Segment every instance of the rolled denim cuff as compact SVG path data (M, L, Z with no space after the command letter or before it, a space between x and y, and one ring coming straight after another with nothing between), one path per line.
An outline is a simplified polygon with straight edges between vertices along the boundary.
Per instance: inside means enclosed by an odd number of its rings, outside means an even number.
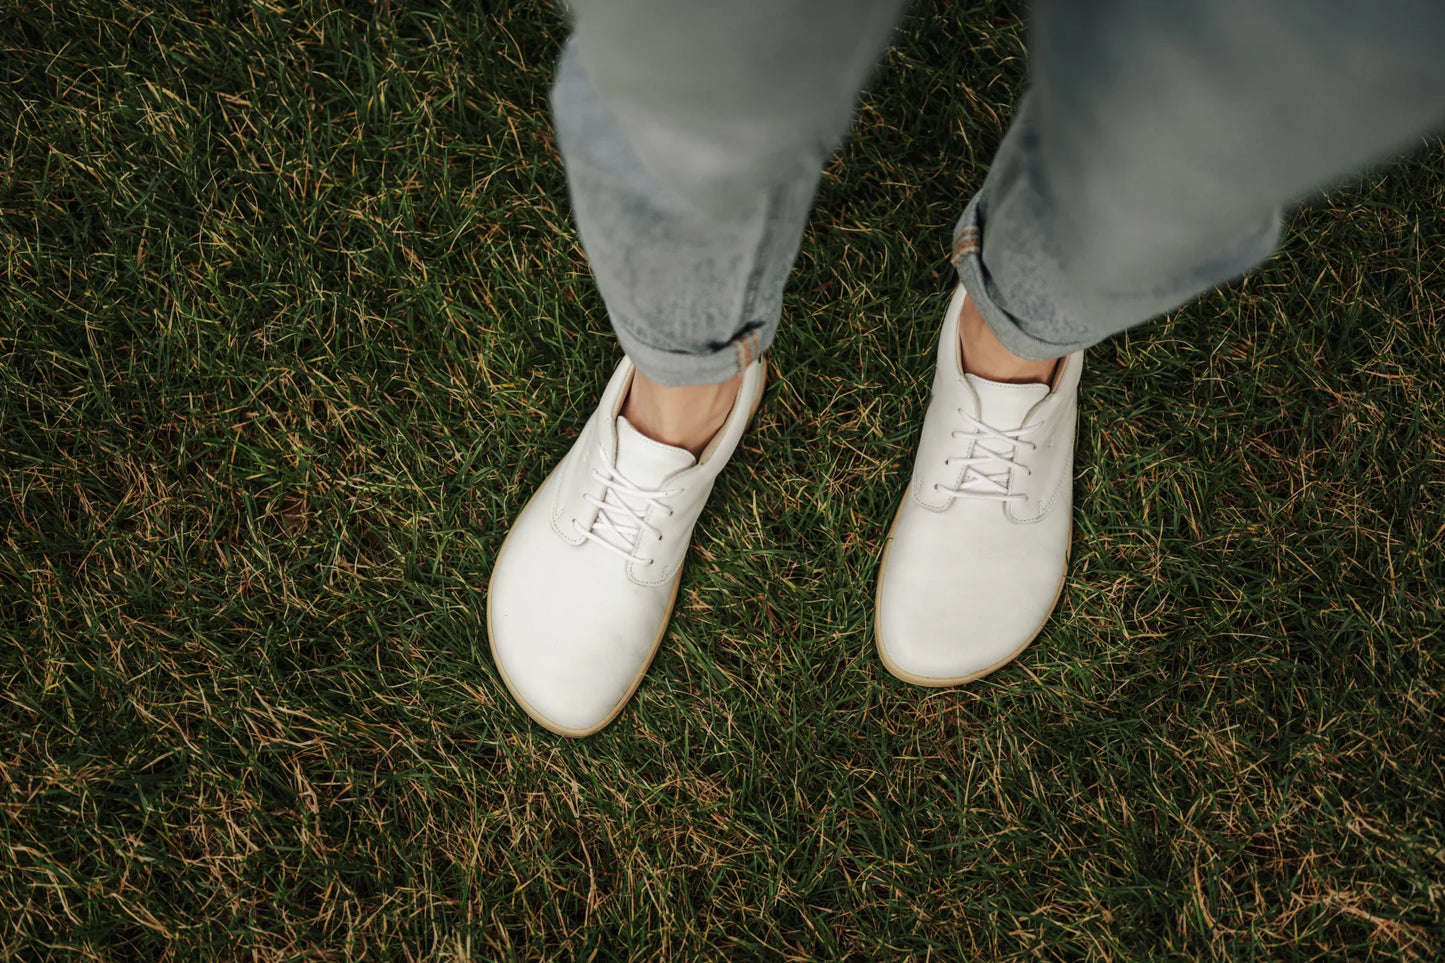
M741 373L771 346L774 328L759 326L745 331L732 340L706 353L690 353L655 347L641 340L628 324L613 315L612 326L627 357L648 378L660 384L674 387L724 383Z
M1041 238L1050 238L1053 226L1040 217L1020 229L1017 216L1006 224L1003 235L997 223L987 248L996 259L1001 254L1011 269L1005 272L1013 287L1002 285L984 262L985 241L991 205L986 186L971 200L956 226L951 259L968 294L991 330L1008 350L1027 360L1050 361L1091 346L1119 332L1173 310L1214 287L1241 276L1277 248L1281 231L1280 211L1277 207L1235 239L1199 245L1208 252L1198 263L1160 275L1147 284L1115 289L1089 284L1094 276L1070 277ZM1027 317L1008 310L1004 305L1029 305ZM1064 335L1059 341L1038 336L1040 331ZM1025 210L1048 210L1032 204Z
M969 203L955 228L951 260L969 297L992 332L1010 352L1028 360L1041 361L1053 360L1090 346L1098 340L1078 342L1050 342L1024 332L1019 320L999 305L1001 297L982 260L983 242L980 212L981 190Z

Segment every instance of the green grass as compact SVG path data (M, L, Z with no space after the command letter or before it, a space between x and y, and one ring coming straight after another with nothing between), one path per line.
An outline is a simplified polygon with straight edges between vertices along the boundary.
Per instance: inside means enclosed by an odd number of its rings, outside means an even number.
M1331 194L1292 219L1281 254L1244 282L1093 350L1083 392L1073 573L1050 627L1016 665L962 690L922 691L890 678L873 654L870 601L882 539L909 469L951 271L944 258L955 214L980 181L1023 79L1023 30L1015 5L973 4L966 26L940 1L916 8L862 109L856 136L829 169L789 294L768 398L702 522L670 634L640 694L610 730L580 743L539 731L509 702L485 647L485 580L509 521L571 441L618 356L571 223L545 102L562 23L545 5L256 1L201 5L3 3L0 21L0 957L20 959L697 959L1430 960L1445 951L1445 670L1445 397L1445 148Z

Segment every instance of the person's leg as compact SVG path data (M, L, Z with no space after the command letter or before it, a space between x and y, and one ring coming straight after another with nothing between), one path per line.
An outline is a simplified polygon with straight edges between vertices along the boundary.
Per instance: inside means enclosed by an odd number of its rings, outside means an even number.
M603 727L621 708L646 669L667 622L693 523L761 394L761 363L778 323L784 281L796 254L822 165L848 129L858 90L887 42L903 0L572 0L575 32L561 57L552 98L556 125L580 236L626 359L572 450L517 520L498 559L490 589L488 622L494 655L510 690L532 717L552 730L579 736Z
M878 643L885 662L899 676L923 684L951 684L984 674L1011 659L1038 631L1061 587L1068 546L1067 480L1050 501L1063 461L1049 454L1072 444L1073 404L1057 397L1077 384L1077 366L1066 360L1034 412L1012 407L992 382L965 379L971 356L987 356L996 381L1031 381L1052 363L1240 275L1270 253L1278 241L1280 208L1371 162L1388 157L1445 120L1445 8L1427 0L1381 4L1365 0L1323 0L1307 5L1264 0L1039 0L1031 31L1031 90L954 236L961 294L950 308L945 335L962 343L951 355L940 345L940 367L910 490L899 510L879 587ZM1016 394L1043 386L1013 385Z
M612 323L628 357L652 380L665 385L720 383L734 376L746 359L768 349L778 322L784 280L796 254L821 167L848 130L856 95L882 49L904 4L871 0L576 0L575 31L560 60L552 101L577 224Z
M1000 148L983 187L957 225L955 252L961 278L997 337L1018 356L1033 359L1058 358L1162 314L1240 275L1266 257L1278 243L1281 208L1418 142L1422 135L1445 124L1445 6L1431 0L1317 0L1308 4L1267 0L1039 0L1031 29L1031 91Z

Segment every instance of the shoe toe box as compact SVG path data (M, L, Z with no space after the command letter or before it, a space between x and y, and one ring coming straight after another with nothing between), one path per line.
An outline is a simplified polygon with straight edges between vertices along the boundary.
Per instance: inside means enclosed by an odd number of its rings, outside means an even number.
M918 519L919 525L898 525L878 596L877 644L886 666L901 679L925 685L955 684L983 676L1011 660L1037 635L1052 610L1064 577L1067 531L1062 547L1044 548L999 525L996 534L979 525L967 556L960 556L960 546L969 544L930 517Z
M1048 616L1050 605L1016 605L1005 611L988 603L1015 586L989 585L985 579L962 587L952 584L921 587L920 596L934 598L933 604L918 600L909 605L884 608L879 612L879 647L887 666L897 675L910 681L926 684L954 684L982 676L1008 662L1033 639ZM1058 583L1053 586L1039 586L1037 590L1052 602Z
M597 730L612 718L634 688L651 658L652 640L602 618L541 619L528 615L494 611L492 617L493 651L509 689L529 715L546 728L564 735L583 735Z
M509 689L529 715L546 728L565 735L585 735L601 727L616 714L646 670L655 651L670 608L671 586L640 586L630 581L614 556L593 544L571 545L541 526L523 525L532 518L520 520L498 560L488 595L488 622L493 654Z

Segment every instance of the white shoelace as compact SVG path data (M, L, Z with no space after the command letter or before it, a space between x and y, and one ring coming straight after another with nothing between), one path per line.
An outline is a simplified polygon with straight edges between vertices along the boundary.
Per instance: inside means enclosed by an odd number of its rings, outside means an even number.
M998 430L960 409L956 409L968 425L967 429L953 431L950 437L974 442L972 457L947 457L944 465L965 465L964 476L958 488L935 484L934 489L947 494L952 498L972 498L996 501L1018 501L1028 497L1022 493L1008 491L1013 470L1020 469L1031 475L1031 469L1015 460L1020 455L1020 449L1031 450L1037 447L1036 443L1024 440L1022 436L1031 430L1028 426L1010 430ZM1011 455L1005 455L991 450L978 443L989 439L1011 446Z
M600 446L603 469L594 469L591 476L604 484L602 498L586 493L583 500L599 510L591 525L585 528L579 520L573 520L574 527L581 535L626 560L645 565L652 565L652 559L640 557L631 550L641 533L646 532L662 539L659 530L644 520L650 508L660 508L669 518L675 511L660 500L681 493L682 489L648 489L636 484L620 473L605 447ZM641 501L636 505L626 500L625 495Z

